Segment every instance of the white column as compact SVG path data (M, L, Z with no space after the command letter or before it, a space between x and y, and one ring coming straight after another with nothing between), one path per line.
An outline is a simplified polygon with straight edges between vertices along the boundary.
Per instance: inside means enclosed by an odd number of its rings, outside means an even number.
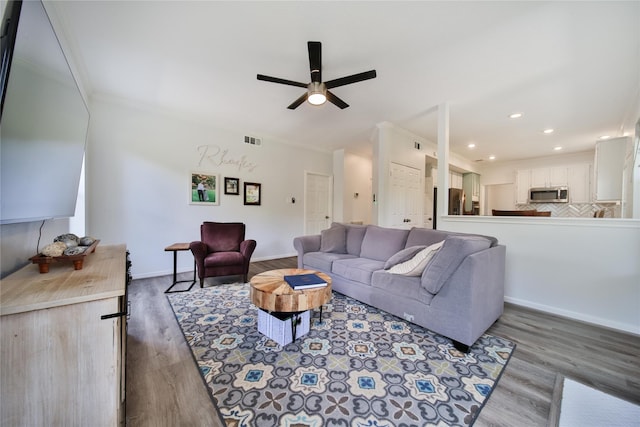
M450 186L449 177L449 122L450 112L448 103L443 103L438 106L438 125L437 142L438 164L438 180L437 221L438 229L442 222L442 217L448 214L448 190Z

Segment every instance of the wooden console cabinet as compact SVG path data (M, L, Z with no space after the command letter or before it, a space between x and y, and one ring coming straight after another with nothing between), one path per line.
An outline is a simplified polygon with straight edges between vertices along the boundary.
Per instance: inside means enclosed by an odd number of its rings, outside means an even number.
M125 245L101 246L86 258L82 270L74 270L67 265L52 265L48 274L40 274L37 265L31 264L0 281L0 426L122 426L125 421L125 373L127 286L130 280L128 256Z

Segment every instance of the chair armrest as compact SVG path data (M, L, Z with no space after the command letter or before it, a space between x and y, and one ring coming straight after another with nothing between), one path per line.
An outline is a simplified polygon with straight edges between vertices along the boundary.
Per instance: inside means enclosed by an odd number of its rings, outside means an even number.
M204 259L207 254L207 246L204 242L200 241L192 241L189 246L194 258L197 267L197 271L200 279L204 278Z
M303 268L303 257L305 253L311 252L315 252L320 251L321 243L321 235L309 235L305 236L301 236L294 238L293 245L297 252L298 268Z
M241 242L240 247L240 251L245 258L247 262L249 261L255 249L257 244L255 240L249 239L250 240L245 240Z
M190 243L190 249L193 255L196 260L205 258L207 254L207 246L204 242L200 241L194 241Z

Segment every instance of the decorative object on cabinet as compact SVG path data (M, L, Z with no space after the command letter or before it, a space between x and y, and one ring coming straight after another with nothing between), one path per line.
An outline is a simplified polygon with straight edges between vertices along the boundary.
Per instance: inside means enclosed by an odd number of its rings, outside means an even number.
M213 174L198 172L191 172L190 189L190 204L201 205L219 205L219 188L220 178L218 174Z
M224 179L225 191L224 190L225 195L239 195L239 179L237 178L225 177Z
M88 247L82 246L75 246L75 248L81 247L85 248L82 252L74 254L65 254L68 252L65 250L62 255L54 256L49 256L43 253L38 254L28 259L34 264L38 264L40 274L48 273L50 269L50 264L57 262L72 262L73 264L74 270L82 270L85 257L94 252L100 241L101 240L94 239L92 244ZM65 244L61 242L54 242L53 245L58 244ZM43 248L44 253L47 247Z
M244 182L244 205L261 205L261 183Z

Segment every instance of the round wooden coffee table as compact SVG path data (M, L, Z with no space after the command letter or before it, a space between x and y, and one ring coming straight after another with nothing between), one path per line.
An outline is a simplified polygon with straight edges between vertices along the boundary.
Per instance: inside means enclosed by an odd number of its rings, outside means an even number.
M281 313L296 312L301 312L321 307L331 300L331 278L327 275L314 270L298 269L278 269L264 272L253 276L250 281L250 294L251 302L259 308L271 312ZM327 282L327 286L323 287L300 290L293 290L284 279L284 275L310 274L315 273Z

